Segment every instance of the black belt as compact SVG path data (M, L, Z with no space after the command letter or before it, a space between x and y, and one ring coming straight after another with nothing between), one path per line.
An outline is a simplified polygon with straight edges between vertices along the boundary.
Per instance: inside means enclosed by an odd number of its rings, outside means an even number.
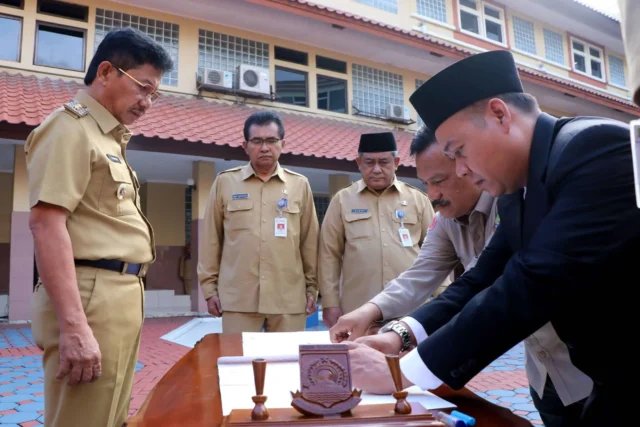
M83 260L75 259L75 265L104 269L119 272L122 274L131 274L140 277L145 277L148 264L134 264L116 260L101 259L99 260Z

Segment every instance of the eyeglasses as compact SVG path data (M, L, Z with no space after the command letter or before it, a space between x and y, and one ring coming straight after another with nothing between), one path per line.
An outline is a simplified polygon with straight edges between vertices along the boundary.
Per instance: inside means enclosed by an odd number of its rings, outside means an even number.
M145 84L140 82L129 74L120 68L118 67L114 67L119 71L125 75L137 84L142 89L144 96L150 98L151 102L155 102L158 98L160 96L160 92L150 84ZM150 89L153 92L148 93Z
M282 140L281 139L272 137L264 139L258 138L253 138L248 141L251 143L257 145L263 145L261 144L266 143L269 145L275 144Z

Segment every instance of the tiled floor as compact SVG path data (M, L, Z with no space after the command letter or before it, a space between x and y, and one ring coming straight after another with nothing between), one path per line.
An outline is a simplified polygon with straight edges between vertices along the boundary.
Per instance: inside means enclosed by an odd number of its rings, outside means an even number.
M1 326L0 331L0 427L29 427L41 425L44 419L43 375L41 365L41 352L34 344L30 329L24 326ZM468 384L469 388L484 398L501 405L530 420L535 425L543 425L532 403L524 370L524 346L520 344L497 360L479 374ZM144 326L139 359L131 404L130 413L134 414L140 407L155 384L190 348L167 341L160 337L188 322L191 317L146 319ZM322 326L309 329L322 329Z

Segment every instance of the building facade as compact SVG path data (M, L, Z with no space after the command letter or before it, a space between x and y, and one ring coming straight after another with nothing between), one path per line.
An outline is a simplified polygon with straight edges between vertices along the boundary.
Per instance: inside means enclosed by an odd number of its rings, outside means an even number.
M514 52L526 90L537 97L544 111L557 116L590 115L610 117L627 122L637 117L639 110L631 103L619 20L572 0L183 0L129 0L125 2L85 0L0 0L0 247L0 314L15 320L28 320L30 299L36 276L32 236L28 227L28 205L24 142L30 131L52 111L74 97L97 46L111 29L132 25L161 43L172 56L176 67L162 79L162 95L147 115L132 127L134 133L127 156L143 184L141 203L156 233L158 259L146 277L147 311L206 311L195 276L200 226L208 194L217 173L248 161L242 147L242 125L249 114L260 109L274 109L285 121L287 145L280 163L310 178L320 221L333 193L359 177L354 161L360 133L393 130L398 142L401 161L398 176L419 187L409 152L410 141L421 122L407 100L413 91L433 74L459 59L485 50L505 49Z

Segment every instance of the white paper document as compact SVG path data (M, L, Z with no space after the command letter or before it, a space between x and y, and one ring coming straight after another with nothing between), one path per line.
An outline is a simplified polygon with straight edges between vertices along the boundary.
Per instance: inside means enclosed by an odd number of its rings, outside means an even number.
M253 409L254 404L251 399L256 393L251 361L258 355L250 356L242 357L221 357L218 361L218 373L220 381L220 393L222 397L222 413L227 416L234 409ZM264 394L268 397L264 405L268 408L290 408L292 399L291 393L300 390L300 370L297 354L280 356L274 355L259 356L267 360L267 366L265 375ZM415 386L408 389L409 393L407 400L411 403L419 403L427 409L438 409L455 408L455 405ZM360 405L366 405L397 402L393 396L377 395L362 393ZM297 353L299 344L295 344ZM272 342L271 346L275 346Z
M249 357L257 357L291 355L299 356L299 345L304 344L331 344L330 336L328 331L310 331L306 332L296 332L242 333L243 347L243 355Z

